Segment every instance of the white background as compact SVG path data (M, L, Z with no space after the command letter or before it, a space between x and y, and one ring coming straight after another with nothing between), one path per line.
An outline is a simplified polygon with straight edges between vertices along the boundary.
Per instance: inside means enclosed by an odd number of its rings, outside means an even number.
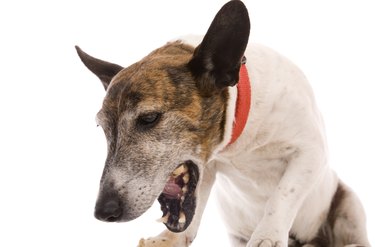
M74 45L78 44L86 51L94 56L126 66L131 64L172 38L189 33L204 34L212 19L225 0L111 1L43 1L39 0L27 1L14 0L0 2L0 191L0 246L136 246L139 238L156 234L164 227L154 220L160 216L158 205L140 218L130 223L120 224L101 223L93 218L93 211L100 177L106 154L106 144L101 130L95 126L94 116L100 107L104 92L99 80L86 69L75 54ZM263 43L277 50L291 59L303 69L312 84L321 110L325 118L331 155L331 165L345 181L359 194L368 215L368 231L373 244L375 240L375 180L373 174L375 163L374 153L375 63L374 33L375 19L373 1L321 0L310 1L292 0L246 0L246 4L250 12L252 25L250 42ZM193 246L228 246L224 230L212 200L207 208L201 229Z

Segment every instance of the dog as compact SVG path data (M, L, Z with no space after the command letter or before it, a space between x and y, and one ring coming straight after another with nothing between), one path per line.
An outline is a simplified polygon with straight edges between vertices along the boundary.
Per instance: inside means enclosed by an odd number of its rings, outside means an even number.
M156 199L160 202L163 216L161 220L167 227L158 237L140 240L139 247L178 247L189 246L196 236L202 215L212 187L216 183L220 209L233 247L278 247L295 246L314 247L370 246L367 236L365 213L357 196L337 176L327 165L327 147L322 119L316 105L312 91L303 73L290 61L269 48L254 44L249 44L250 22L247 9L241 1L233 0L224 5L216 15L207 32L199 44L188 41L173 41L155 50L141 60L126 68L93 57L76 47L79 56L87 68L99 77L106 91L102 107L97 116L97 123L103 128L108 144L108 152L95 209L95 218L109 222L124 222L133 220L148 210Z

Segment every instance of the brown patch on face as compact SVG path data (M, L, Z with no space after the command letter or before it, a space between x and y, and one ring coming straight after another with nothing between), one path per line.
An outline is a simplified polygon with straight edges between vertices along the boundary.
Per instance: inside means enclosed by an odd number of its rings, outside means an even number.
M195 149L199 146L199 157L206 161L209 157L215 145L219 144L223 137L225 121L225 112L228 95L227 90L217 90L209 97L203 96L187 65L193 54L194 48L179 42L172 42L154 51L140 61L123 70L117 74L108 88L106 97L103 104L104 112L110 112L111 117L118 124L112 124L112 128L117 128L122 117L128 119L126 130L121 133L132 133L132 138L144 139L142 133L137 133L131 127L138 116L146 113L157 112L162 114L162 123L159 127L165 130L158 133L158 139L176 138L187 143L190 149Z

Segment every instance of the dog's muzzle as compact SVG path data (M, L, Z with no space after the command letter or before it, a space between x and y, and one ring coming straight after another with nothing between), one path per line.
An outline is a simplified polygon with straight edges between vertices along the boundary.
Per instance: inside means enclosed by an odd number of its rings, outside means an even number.
M182 232L189 226L193 219L196 207L196 189L199 179L199 170L196 164L191 161L186 161L177 166L170 174L165 185L158 198L157 198L161 206L161 210L163 214L161 220L171 232ZM124 222L132 220L138 217L139 215L128 212L126 206L116 190L107 184L100 194L96 203L95 212L95 217L99 220L107 222Z

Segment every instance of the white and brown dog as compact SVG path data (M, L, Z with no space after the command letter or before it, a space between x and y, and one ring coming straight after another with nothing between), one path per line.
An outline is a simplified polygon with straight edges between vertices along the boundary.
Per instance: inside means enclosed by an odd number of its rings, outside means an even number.
M100 78L107 92L101 109L97 115L98 124L103 127L108 143L108 154L100 185L100 190L94 214L100 220L113 222L130 221L141 215L158 199L163 213L162 220L168 229L156 237L140 241L139 246L172 247L189 246L196 235L206 203L215 180L218 187L219 206L233 246L259 247L312 246L321 247L370 246L367 237L364 211L356 195L338 179L336 175L327 165L327 148L322 120L316 105L312 91L303 73L286 58L267 48L252 44L247 47L250 25L247 9L242 2L234 0L228 3L219 11L198 47L183 41L171 42L151 53L140 61L126 68L91 57L77 47L78 54L85 65Z

